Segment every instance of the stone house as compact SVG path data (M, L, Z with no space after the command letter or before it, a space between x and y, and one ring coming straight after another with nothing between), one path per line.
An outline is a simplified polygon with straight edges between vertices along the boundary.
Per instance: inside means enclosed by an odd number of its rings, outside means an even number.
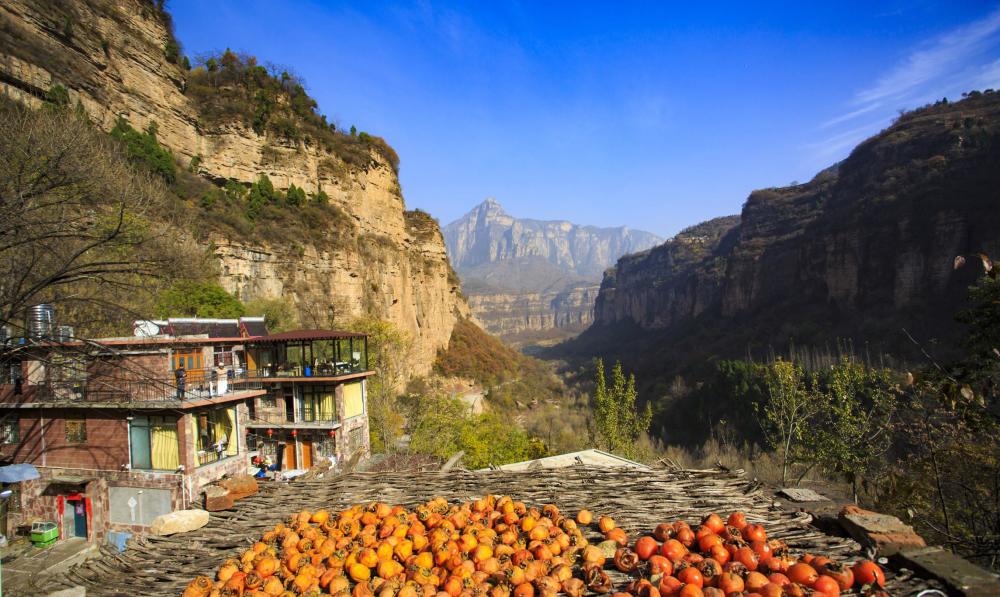
M109 531L144 532L157 516L174 510L201 507L203 486L227 477L256 472L250 461L260 450L276 459L284 470L310 466L324 457L348 458L356 452L368 456L365 381L367 377L367 339L362 335L316 329L269 336L260 317L235 320L176 320L136 322L136 336L90 340L8 339L0 393L0 464L29 463L38 468L41 478L11 485L16 493L9 503L8 532L40 519L57 523L61 538L79 537L102 542Z

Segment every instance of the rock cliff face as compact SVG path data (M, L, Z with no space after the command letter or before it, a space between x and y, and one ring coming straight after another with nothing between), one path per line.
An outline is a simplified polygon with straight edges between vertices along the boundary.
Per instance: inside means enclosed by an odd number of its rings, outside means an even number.
M595 325L580 338L576 347L583 352L617 351L634 366L659 376L714 356L742 357L752 347L783 346L791 339L800 345L822 346L847 337L898 355L908 343L903 328L922 340L955 338L953 316L963 305L966 288L976 278L974 268L953 271L954 256L982 251L1000 256L1000 212L996 209L1000 175L1000 93L974 94L960 102L936 105L903 115L894 125L858 146L846 160L803 185L757 191L750 195L739 218L723 218L694 227L651 251L622 258L605 276L597 301ZM633 339L630 352L613 341L625 334Z
M449 254L458 271L475 317L491 332L514 344L540 340L551 341L575 335L592 321L594 300L601 273L622 255L651 247L661 240L653 234L624 228L603 228L579 226L565 221L542 221L512 218L494 199L487 199L460 219L445 226L444 235Z
M581 332L593 322L594 305L600 286L587 284L556 292L540 292L472 294L468 297L469 305L477 320L486 329L504 339L508 344L519 346L531 343L542 344L556 341Z
M270 246L236 237L212 237L209 242L220 262L222 285L245 300L261 297L292 298L306 319L341 322L367 311L392 320L416 339L416 372L429 371L437 350L446 346L457 317L467 314L436 223L418 212L406 212L396 173L383 157L373 151L367 167L351 166L316 143L292 142L260 134L239 123L205 127L193 102L185 94L186 71L167 61L164 49L171 38L164 16L152 2L138 0L50 2L43 0L13 0L0 5L0 88L4 94L32 105L40 105L48 90L56 83L67 88L72 105L79 104L93 122L108 131L121 116L138 130L155 121L159 142L170 149L183 167L195 160L199 174L214 180L230 179L249 184L264 172L280 190L293 184L310 192L322 189L352 219L353 233L378 242L358 242L355 246L306 244L294 247Z

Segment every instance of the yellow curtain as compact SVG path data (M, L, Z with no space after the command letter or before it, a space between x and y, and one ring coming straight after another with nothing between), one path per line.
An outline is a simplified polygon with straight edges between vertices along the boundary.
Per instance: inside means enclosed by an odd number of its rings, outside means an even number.
M361 382L343 384L344 411L345 410L344 416L347 418L363 414L363 399Z
M162 470L174 470L178 468L179 464L178 435L176 427L166 426L154 426L151 430L151 448L152 468Z
M213 426L214 430L214 441L215 443L212 448L213 450L223 438L229 438L228 419L223 414L217 411L215 411L210 413L210 422Z
M236 431L236 408L227 408L225 411L228 421L228 440L226 453L229 457L238 454L238 441Z
M318 417L327 420L334 420L338 417L335 408L335 401L333 392L332 393L322 395L320 402Z

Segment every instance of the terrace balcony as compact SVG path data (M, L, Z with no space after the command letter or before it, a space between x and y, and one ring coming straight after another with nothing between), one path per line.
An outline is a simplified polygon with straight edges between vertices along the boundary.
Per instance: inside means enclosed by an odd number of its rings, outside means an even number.
M5 383L0 390L0 405L26 407L42 404L62 404L87 403L96 406L117 406L138 403L148 406L161 405L182 405L198 402L221 402L252 397L264 393L260 380L246 371L231 367L222 371L206 369L186 370L182 391L175 376L152 376L133 379L104 376L93 376L78 380L62 380L19 386Z
M367 337L362 334L320 330L302 330L261 337L249 342L248 352L252 366L249 375L266 381L293 378L307 380L311 378L336 378L364 373L368 371Z
M248 422L248 426L255 427L267 426L280 428L285 427L307 428L312 427L325 428L339 426L340 419L336 410L315 410L307 408L292 415L287 413L265 412L257 412Z

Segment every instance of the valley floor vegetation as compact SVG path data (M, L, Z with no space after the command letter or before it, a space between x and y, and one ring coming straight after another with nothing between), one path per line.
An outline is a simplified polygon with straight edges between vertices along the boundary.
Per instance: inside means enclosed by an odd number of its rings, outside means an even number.
M701 440L641 439L640 458L685 466L742 468L769 484L792 485L807 479L879 511L889 512L914 525L929 542L944 545L990 568L1000 566L1000 425L1000 280L990 258L981 254L985 275L970 289L968 307L956 317L967 326L962 356L940 363L927 350L925 365L907 370L872 364L847 351L837 358L802 358L804 351L766 362L722 361L715 364L713 375L694 384L677 379L667 399L656 402L652 436L656 436L657 418L686 415L693 426L713 425Z

